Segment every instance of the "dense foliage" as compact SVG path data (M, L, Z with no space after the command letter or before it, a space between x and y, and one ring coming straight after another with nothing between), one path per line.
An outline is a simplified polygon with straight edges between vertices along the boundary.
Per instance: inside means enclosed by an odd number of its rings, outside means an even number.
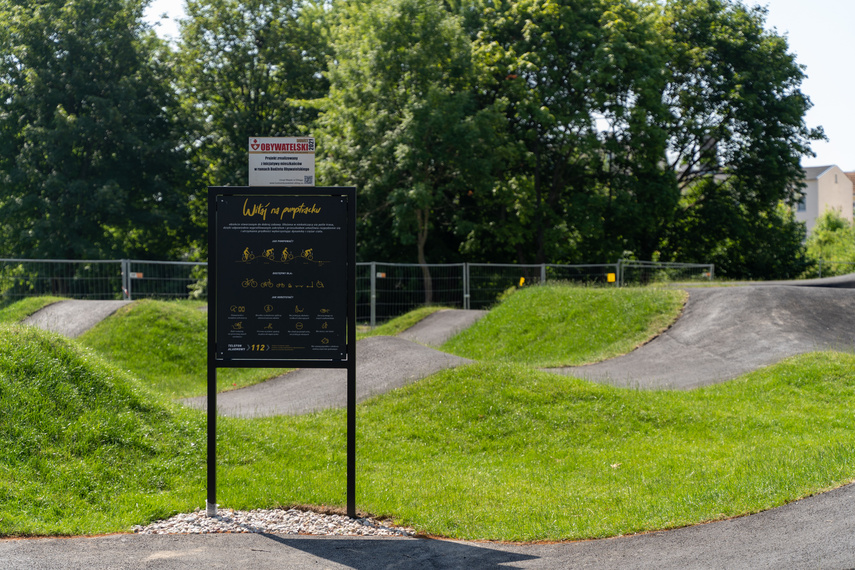
M0 71L0 254L65 257L204 253L204 188L208 185L245 185L247 165L244 149L249 136L315 135L318 140L318 185L354 184L359 190L359 254L362 259L431 263L470 261L511 262L610 262L630 251L637 258L716 263L719 276L792 277L805 269L804 229L790 213L802 190L800 160L823 134L803 123L810 102L799 89L805 74L782 36L765 28L765 10L732 0L386 0L241 0L189 1L179 41L167 46L140 19L145 0L0 0L2 60Z
M834 209L828 209L818 217L806 242L807 256L811 264L804 277L828 277L851 273L855 267L855 226Z
M60 0L0 0L0 62L0 220L0 255L72 259L132 257L161 258L177 254L188 240L187 184L186 157L181 142L186 130L178 112L178 97L170 84L165 48L141 21L143 5L139 0L87 0L79 2Z

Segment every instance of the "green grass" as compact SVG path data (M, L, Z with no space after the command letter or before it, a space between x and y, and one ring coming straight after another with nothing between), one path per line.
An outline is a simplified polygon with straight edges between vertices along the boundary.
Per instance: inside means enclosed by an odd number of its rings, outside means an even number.
M517 290L480 320L444 344L442 351L477 360L521 363L542 367L577 365L599 361L628 352L659 334L677 318L687 297L685 291L653 288L590 288L561 285L545 285Z
M194 498L204 477L204 424L197 414L177 407L141 387L138 380L109 365L67 339L29 327L4 325L0 330L0 535L59 534L78 534L127 529L137 521L162 516L198 503Z
M358 409L357 505L361 511L390 516L427 534L472 539L515 540L559 540L608 536L674 527L755 512L851 481L855 472L855 441L851 411L855 400L854 356L834 352L800 356L728 383L689 392L637 391L592 384L515 365L478 364L446 372L367 402ZM141 386L141 382L68 340L33 329L7 327L0 330L0 535L86 534L127 530L130 526L204 505L204 413L180 408ZM219 504L242 509L303 504L343 505L345 484L345 414L338 410L304 416L243 420L224 418L219 422Z
M457 538L520 541L593 538L675 527L756 512L855 480L854 355L828 352L799 356L723 384L690 391L643 391L615 388L539 371L530 365L487 361L435 375L357 406L357 509L413 526L423 533ZM0 536L126 532L130 526L205 506L205 414L174 405L158 382L125 364L108 364L97 352L136 351L139 359L179 360L205 350L199 344L170 348L191 337L205 315L192 303L138 303L101 324L125 341L91 347L20 325L0 327ZM226 508L246 509L304 504L343 506L345 502L345 412L335 410L303 416L245 420L222 418L218 421L218 502ZM183 366L174 363L157 374L180 374ZM592 312L610 305L581 300ZM127 331L114 321L137 320ZM581 290L596 297L597 289Z
M141 300L122 308L113 316L103 321L79 337L80 343L93 349L120 367L132 373L156 391L174 398L200 396L206 394L207 380L207 362L206 358L207 324L206 303L199 301L161 301ZM285 372L285 369L229 368L217 370L218 391L251 385Z
M26 297L10 305L3 307L0 311L0 323L14 323L22 320L46 306L66 299L58 297L46 296L40 297Z
M446 307L436 306L424 306L415 309L382 324L372 329L357 333L357 339L359 339L376 336L394 336L406 330L433 313L446 309Z

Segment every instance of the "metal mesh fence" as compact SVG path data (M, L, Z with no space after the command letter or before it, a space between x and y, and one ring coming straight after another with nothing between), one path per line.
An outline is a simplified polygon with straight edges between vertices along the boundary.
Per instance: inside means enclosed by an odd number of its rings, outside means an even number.
M0 259L0 293L4 302L12 302L24 297L50 295L78 299L122 299L122 274L120 261L106 261L86 260L78 261L15 259Z
M467 308L484 309L494 304L504 291L510 288L536 284L555 280L580 284L604 284L616 281L617 264L560 265L552 264L522 265L516 264L468 264L469 303Z
M426 304L468 309L488 309L508 288L536 284L548 281L561 281L582 284L642 284L713 279L714 265L620 261L616 264L555 265L475 264L402 264L375 262L356 264L356 308L358 321L374 325ZM207 298L207 263L128 260L100 261L81 261L0 259L0 294L5 304L27 296L50 295L79 299Z
M617 279L617 264L588 264L586 265L546 265L546 272L547 280L558 280L566 282L589 285L594 284L608 284L615 283Z
M809 275L809 277L815 277L819 278L826 277L830 277L852 273L855 269L855 262L850 262L838 261L819 259L814 269L814 275Z
M712 281L714 277L714 264L696 264L665 262L649 262L620 260L618 264L618 280L620 285L638 285L659 284L679 282Z
M397 264L373 262L357 264L357 321L374 323L387 320L420 306L429 304L460 308L464 308L464 264L429 264L424 266L416 264Z
M123 289L126 299L155 298L195 298L204 299L207 295L207 263L179 262L160 262L133 260L123 261Z
M501 294L510 288L540 283L545 280L545 266L539 265L488 264L469 264L469 302L467 308L476 309L485 309L494 304Z

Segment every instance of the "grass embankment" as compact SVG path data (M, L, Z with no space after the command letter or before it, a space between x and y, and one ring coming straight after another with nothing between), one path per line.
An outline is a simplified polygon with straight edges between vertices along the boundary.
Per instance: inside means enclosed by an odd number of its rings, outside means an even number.
M553 367L586 364L626 353L656 336L673 323L687 298L685 291L669 289L639 288L593 288L544 285L518 290L471 327L442 346L444 351L475 360L522 363L542 367Z
M358 406L357 507L377 515L389 515L426 533L467 539L556 540L605 536L684 525L768 508L853 480L855 449L851 410L855 400L854 356L833 353L800 356L727 383L688 392L624 390L545 373L524 365L483 363L444 372ZM115 531L204 504L204 414L180 408L142 387L143 382L104 363L78 345L38 331L0 330L0 535L93 533ZM220 421L218 501L225 507L243 509L296 504L343 505L345 498L345 412L331 411L304 416Z
M107 319L82 335L79 340L149 384L154 390L174 398L201 396L206 394L207 378L207 322L206 303L199 301L161 301L143 300L119 309L115 318ZM287 372L287 369L223 368L217 371L218 392L248 386ZM424 307L397 318L357 337L398 334L440 307Z
M129 371L159 393L175 398L206 395L207 381L207 303L199 301L160 301L142 300L121 308L113 318L108 318L82 335L78 340L86 346L92 348L118 366ZM217 371L218 391L242 387L256 383L285 372L283 369L225 368Z
M58 297L45 296L41 297L30 297L24 298L10 305L3 307L0 311L0 323L14 323L22 320L46 306L66 299Z
M197 415L172 405L141 387L140 381L104 363L72 341L33 328L4 325L0 330L0 535L39 534L78 534L128 529L138 521L162 516L197 505L194 495L204 483L204 424Z

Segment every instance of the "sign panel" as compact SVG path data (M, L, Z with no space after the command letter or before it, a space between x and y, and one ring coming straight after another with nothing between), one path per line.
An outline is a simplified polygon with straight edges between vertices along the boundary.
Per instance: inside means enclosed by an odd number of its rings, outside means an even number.
M250 137L248 146L249 166L249 186L315 186L315 139L311 137Z
M221 360L251 359L272 360L306 360L345 361L347 357L347 330L348 204L345 196L303 195L254 195L237 194L216 196L216 248L217 254L216 299L216 359Z

